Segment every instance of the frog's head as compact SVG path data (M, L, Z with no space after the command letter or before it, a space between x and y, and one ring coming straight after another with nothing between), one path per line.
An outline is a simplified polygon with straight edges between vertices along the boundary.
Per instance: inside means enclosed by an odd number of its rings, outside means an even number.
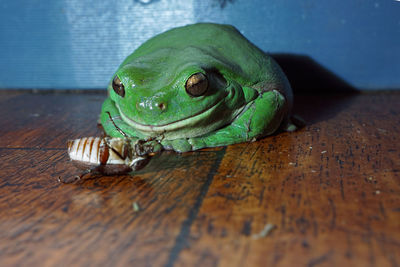
M111 99L115 102L123 120L129 125L144 136L162 136L168 139L199 136L210 132L231 122L241 110L244 100L243 93L239 84L225 76L221 70L222 63L209 56L199 56L199 51L193 48L182 51L177 51L170 49L165 49L149 55L132 60L122 65L113 78L109 88Z

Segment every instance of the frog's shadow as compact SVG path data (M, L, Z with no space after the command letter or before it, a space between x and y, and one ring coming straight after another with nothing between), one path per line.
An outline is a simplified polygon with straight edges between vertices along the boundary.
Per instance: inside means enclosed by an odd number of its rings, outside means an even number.
M354 97L359 91L355 88L308 56L293 54L270 54L278 63L286 74L294 92L294 114L303 118L307 124L313 124L318 122L327 120L335 116L336 114L350 105Z

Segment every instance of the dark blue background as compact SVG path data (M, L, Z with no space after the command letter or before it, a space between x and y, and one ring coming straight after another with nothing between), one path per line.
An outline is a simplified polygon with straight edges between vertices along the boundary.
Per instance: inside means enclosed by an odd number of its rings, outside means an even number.
M247 37L262 49L272 53L289 54L289 60L285 62L290 64L290 56L299 55L306 57L338 78L359 89L400 89L400 2L393 0L310 0L306 1L292 0L170 0L123 0L101 1L65 0L3 0L0 5L0 88L105 88L112 74L124 58L145 40L156 34L173 27L203 21L233 24ZM319 75L311 69L306 73L309 80ZM301 69L302 62L297 67Z

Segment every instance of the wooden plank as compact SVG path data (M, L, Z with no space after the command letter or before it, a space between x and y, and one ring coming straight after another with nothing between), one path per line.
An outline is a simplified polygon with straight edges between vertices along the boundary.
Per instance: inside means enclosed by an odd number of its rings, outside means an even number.
M7 100L6 104L0 106L0 114L8 114L0 119L0 147L17 148L22 148L26 147L35 148L65 148L65 144L68 139L78 138L85 136L99 135L102 133L96 127L101 105L106 95L92 94L23 94ZM0 99L7 97L7 95L0 94Z
M65 178L79 173L67 160L65 150L11 150L3 149L0 153L2 163L0 189L0 262L2 266L19 265L40 266L69 265L114 265L118 266L137 265L164 265L177 240L185 237L188 226L195 217L216 165L220 162L224 151L191 153L186 155L165 154L153 160L146 170L134 176L102 177L94 176L77 184L62 184L57 181L58 176ZM137 203L139 211L133 209L133 203Z
M81 173L67 160L66 149L66 141L72 138L102 134L96 127L96 121L103 96L89 95L52 94L40 95L25 94L7 101L1 109L7 116L2 117L1 124L2 137L0 149L0 161L2 165L0 172L0 265L29 265L34 266L75 265L111 265L126 266L134 262L142 265L149 264L161 265L168 260L169 254L176 244L176 240L184 238L191 222L195 217L209 184L224 153L224 149L218 149L181 155L174 153L164 153L154 158L146 169L134 176L102 177L98 175L75 184L60 184L56 178L66 179ZM139 206L139 211L135 211L133 203Z
M0 102L3 103L4 103L10 99L18 96L22 94L24 94L25 93L17 90L0 90Z
M197 219L191 229L189 249L182 250L177 266L199 265L216 266L312 266L322 264L326 266L397 266L400 261L400 188L399 180L400 160L398 131L400 123L400 96L396 95L365 95L347 98L339 97L325 101L321 96L301 99L303 107L299 112L312 123L296 133L285 133L254 143L228 147L225 156L205 198ZM329 107L328 102L337 99L335 108L328 108L325 113L313 114L311 105ZM268 223L275 227L265 238L258 235Z
M53 94L40 95L24 94L0 99L2 116L0 122L0 265L53 266L57 265L176 266L267 266L316 266L395 266L400 264L400 185L399 180L400 160L398 131L400 123L400 93L386 94L356 95L301 96L296 98L296 112L308 122L307 126L295 133L281 133L253 143L236 145L190 153L163 153L153 158L146 168L132 176L126 175L113 177L91 176L75 184L59 184L57 177L68 178L80 173L67 160L65 144L67 139L102 134L95 126L103 95ZM261 231L269 224L275 227L263 236ZM138 203L139 211L135 210L134 203Z

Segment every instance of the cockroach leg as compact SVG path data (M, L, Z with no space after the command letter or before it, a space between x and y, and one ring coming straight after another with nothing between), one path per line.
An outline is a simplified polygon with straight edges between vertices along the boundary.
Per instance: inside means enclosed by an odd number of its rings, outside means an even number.
M125 158L115 149L109 144L108 140L104 139L106 146L107 144L108 149L111 149L121 160L125 160Z
M112 117L109 111L105 112L107 113L109 117L111 122L112 122L114 126L118 131L118 132L126 138L130 137L121 129L117 126L112 118Z
M60 175L57 179L59 183L68 184L70 184L75 183L83 179L84 176L92 172L91 171L89 168L88 170L86 170L80 175L73 176L72 178L66 179L61 178L61 176Z

